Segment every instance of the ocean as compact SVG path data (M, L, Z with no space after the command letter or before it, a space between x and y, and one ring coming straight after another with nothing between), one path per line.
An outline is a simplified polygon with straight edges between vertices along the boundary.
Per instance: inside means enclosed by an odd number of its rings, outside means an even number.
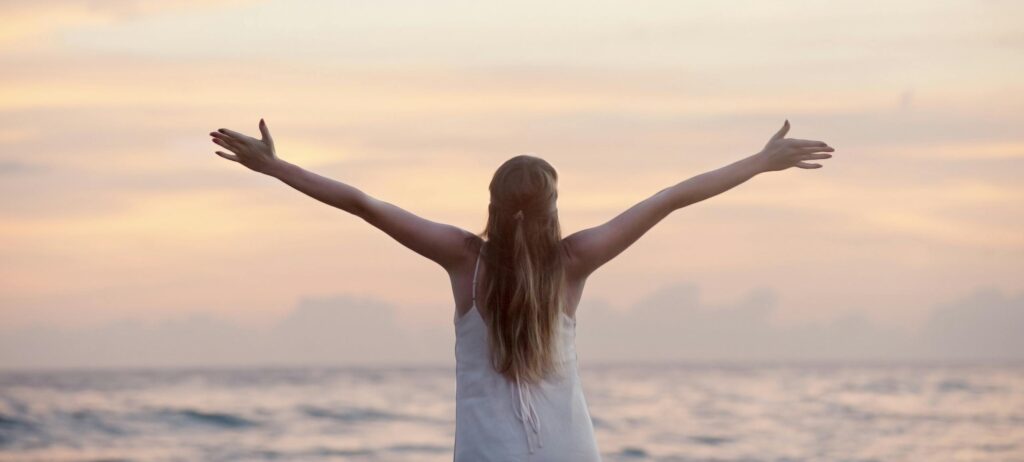
M581 365L581 376L604 461L1024 461L1024 365L1020 364L685 364ZM277 368L0 372L0 461L452 461L455 381L453 367Z

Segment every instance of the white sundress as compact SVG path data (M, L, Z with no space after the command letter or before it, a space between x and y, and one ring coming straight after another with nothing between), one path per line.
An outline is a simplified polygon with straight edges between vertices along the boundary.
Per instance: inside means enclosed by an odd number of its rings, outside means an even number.
M563 312L561 317L562 357L563 373L560 377L544 380L537 384L510 381L493 369L490 361L487 328L478 310L475 295L480 258L478 254L473 280L473 306L460 318L457 313L454 321L456 334L456 421L454 462L560 461L591 462L601 460L594 434L593 424L579 379L575 346L575 321Z

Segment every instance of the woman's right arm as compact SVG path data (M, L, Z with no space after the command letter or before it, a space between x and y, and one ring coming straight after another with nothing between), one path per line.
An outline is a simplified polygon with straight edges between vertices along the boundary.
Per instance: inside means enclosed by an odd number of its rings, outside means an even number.
M210 132L214 142L230 150L233 154L217 151L220 156L242 164L250 169L273 177L314 199L357 216L382 231L407 248L437 263L450 273L461 267L475 255L468 252L465 243L473 234L456 226L426 219L389 202L374 197L353 186L321 175L278 158L272 137L265 123L261 118L259 126L263 139L258 139L227 129Z
M820 168L822 165L805 162L809 160L830 158L833 148L820 141L783 138L789 128L788 119L779 131L773 135L762 151L715 170L698 175L667 188L636 204L604 224L576 232L563 240L569 255L569 270L572 277L585 279L595 270L618 255L635 242L650 229L673 211L717 195L745 182L759 173L786 169L794 166L807 169Z

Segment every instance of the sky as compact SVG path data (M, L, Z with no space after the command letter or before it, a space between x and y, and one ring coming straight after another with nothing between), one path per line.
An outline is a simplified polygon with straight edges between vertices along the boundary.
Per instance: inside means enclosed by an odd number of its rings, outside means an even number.
M222 127L257 136L259 118L266 120L281 158L429 218L479 233L485 224L490 176L502 162L520 153L541 156L558 169L562 235L600 224L659 190L757 152L788 118L791 137L826 141L837 150L821 169L767 172L721 195L676 211L589 279L577 316L581 359L862 358L1024 357L1018 333L1024 328L1024 78L1024 5L1011 1L803 2L525 2L46 1L0 1L0 329L0 367L78 367L134 365L403 361L452 362L454 297L445 271L359 219L214 154L208 133ZM384 338L390 347L369 349Z

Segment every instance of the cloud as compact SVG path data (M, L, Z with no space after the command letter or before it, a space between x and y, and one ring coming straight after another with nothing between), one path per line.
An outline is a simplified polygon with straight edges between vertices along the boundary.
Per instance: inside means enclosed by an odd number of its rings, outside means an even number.
M754 289L743 299L731 305L709 307L700 301L697 286L683 283L669 286L652 294L630 311L616 312L604 307L581 314L580 349L592 357L614 360L678 360L910 360L915 359L950 360L1024 359L1024 293L1009 297L995 288L983 287L954 302L934 307L920 330L908 330L876 325L863 316L853 313L825 322L796 325L779 325L770 319L778 299L772 290Z
M703 360L745 361L776 360L987 360L1024 359L1024 293L1010 297L993 288L981 288L956 301L937 307L918 332L878 326L859 315L850 315L826 322L784 326L771 321L778 297L769 289L756 289L735 303L712 307L701 302L697 286L682 282L658 290L627 311L615 310L603 303L589 303L580 308L577 345L581 362ZM207 316L195 316L154 324L123 320L99 327L65 330L43 327L9 330L0 337L0 368L293 365L453 363L454 327L448 323L413 329L396 320L394 307L378 300L346 296L303 299L295 310L271 327L250 327Z
M1015 295L1008 295L993 287L984 287L959 300L936 307L932 312L924 331L923 340L928 349L943 357L955 358L993 357L998 358L1021 358L1024 354L1024 292Z
M454 349L454 341L435 329L412 331L400 326L394 317L394 307L379 301L356 297L338 296L327 298L311 298L302 300L294 311L274 325L266 328L247 326L206 315L195 315L157 323L123 320L94 328L62 329L35 327L8 331L0 340L0 364L7 367L33 368L40 367L157 367L183 365L348 364L437 362Z
M771 319L778 299L774 291L767 289L754 289L736 303L720 306L709 306L700 300L698 287L687 283L678 283L657 291L638 303L633 310L616 311L606 307L590 307L593 311L581 310L579 340L580 349L592 357L617 361L654 360L768 360L791 359L899 359L922 354L898 331L874 325L861 315L850 314L828 322L791 326L779 325Z
M204 0L171 0L156 2L150 2L142 0L107 0L101 1L75 0L70 1L36 0L5 0L0 5L4 10L5 20L3 29L0 29L0 50L10 44L22 42L32 39L37 40L63 28L85 24L101 24L174 10L202 7L207 8L216 3L240 3L239 0L208 1Z
M21 173L35 173L46 169L46 167L36 164L13 160L0 160L0 176Z

